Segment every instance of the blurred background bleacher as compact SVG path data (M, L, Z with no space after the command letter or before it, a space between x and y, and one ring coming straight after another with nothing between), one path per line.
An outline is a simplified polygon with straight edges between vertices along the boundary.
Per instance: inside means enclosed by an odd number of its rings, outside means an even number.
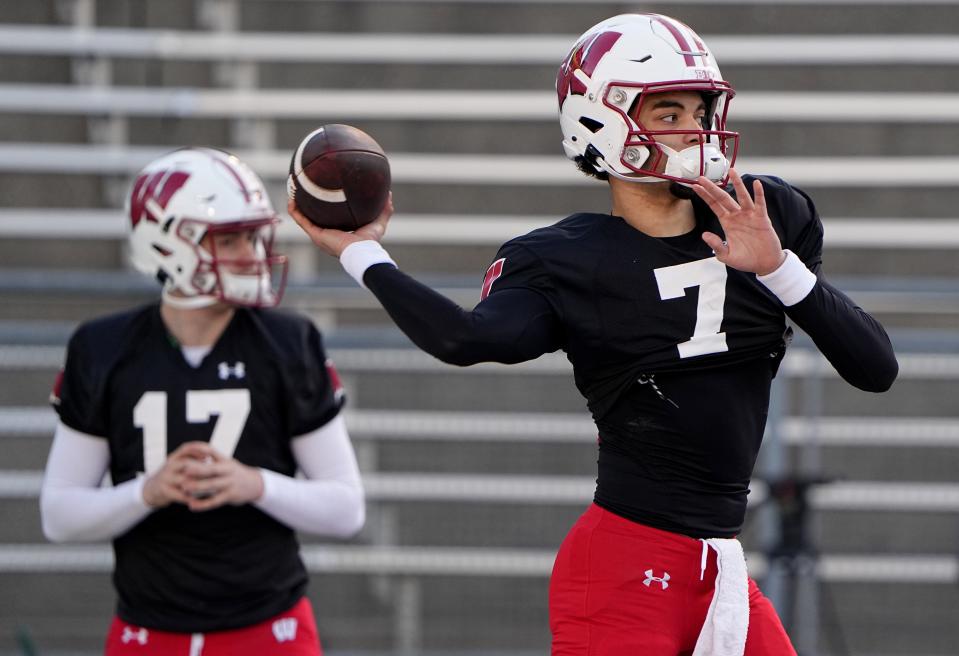
M636 3L557 0L0 0L0 654L97 654L113 608L108 545L48 545L40 532L37 497L55 418L45 401L71 330L80 320L155 298L156 286L131 272L125 259L123 198L132 174L153 157L179 145L212 145L235 151L265 177L278 208L285 205L284 181L290 152L319 123L349 122L371 133L392 157L396 214L385 243L402 266L469 307L477 301L482 276L502 240L575 211L607 207L606 188L579 176L562 155L552 88L556 67L577 35L604 17L631 11L666 12L692 25L709 43L739 93L731 106L731 127L743 133L740 170L781 175L812 194L825 221L827 274L888 327L899 352L902 374L891 392L876 397L844 384L800 335L778 378L744 536L752 573L775 601L802 655L939 656L959 653L959 125L959 2L713 0ZM447 367L416 351L372 300L287 222L281 237L292 262L292 281L284 306L304 311L320 325L350 393L349 420L368 491L368 527L350 543L303 537L323 645L330 654L543 654L549 649L545 591L555 549L592 496L596 435L561 354L518 366ZM797 509L790 478L811 480L804 523L819 557L780 550L781 519Z

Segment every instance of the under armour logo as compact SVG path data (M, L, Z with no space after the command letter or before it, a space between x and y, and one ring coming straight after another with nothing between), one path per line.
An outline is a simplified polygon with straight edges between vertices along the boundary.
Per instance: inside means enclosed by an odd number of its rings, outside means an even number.
M142 646L147 644L149 635L148 630L144 628L140 628L136 630L129 626L124 626L121 641L125 644L135 641Z
M241 361L237 361L233 367L229 366L227 362L220 362L218 365L218 375L221 380L226 380L230 378L230 376L234 376L238 379L241 379L245 377L245 364Z
M661 584L663 590L668 589L668 582L670 579L670 575L666 571L662 577L657 577L653 575L653 569L645 570L646 579L642 582L648 587L650 587L651 583L655 581Z
M272 631L276 641L280 643L295 640L298 626L298 622L296 618L290 617L280 619L272 623Z

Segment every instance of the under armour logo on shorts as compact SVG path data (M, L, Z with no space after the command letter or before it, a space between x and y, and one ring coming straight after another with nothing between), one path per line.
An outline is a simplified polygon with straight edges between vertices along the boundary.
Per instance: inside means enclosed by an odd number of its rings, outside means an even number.
M296 618L290 617L280 619L272 623L272 631L276 641L280 643L295 640L298 626L298 622Z
M663 590L668 589L668 582L670 579L670 575L666 571L662 577L657 577L653 575L653 569L645 570L646 579L643 582L648 588L654 581L661 584Z
M147 645L149 633L147 629L143 628L139 628L136 630L129 626L124 626L121 641L125 644L135 641L140 645Z

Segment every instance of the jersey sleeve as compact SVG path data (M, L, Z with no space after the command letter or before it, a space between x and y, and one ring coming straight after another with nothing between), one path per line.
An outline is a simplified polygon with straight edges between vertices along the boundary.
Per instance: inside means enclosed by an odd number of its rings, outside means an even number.
M816 282L806 296L785 308L786 315L810 336L818 348L846 381L863 390L877 392L885 391L891 386L898 373L898 364L889 337L880 323L827 280L823 270L823 225L812 200L803 192L775 178L765 178L764 187L772 190L769 212L784 249L791 250L816 277Z
M288 406L288 424L291 437L302 435L309 433L324 425L337 415L345 403L346 399L344 390L332 361L326 354L320 332L308 321L306 325L300 356L290 363L287 369L290 376L288 387L291 397Z
M555 308L539 288L525 284L542 276L532 271L529 258L525 267L516 267L511 247L502 248L486 274L479 304L469 311L389 264L379 264L369 267L364 275L364 283L376 296L398 327L421 349L446 363L462 366L483 362L517 363L533 359L562 347L562 328Z
M494 261L487 270L482 289L481 300L485 300L491 294L513 289L529 290L537 293L555 308L553 286L546 269L534 252L519 241L514 240L506 243L499 250Z
M85 434L104 437L108 432L104 394L103 368L105 363L99 361L91 350L86 331L82 327L74 333L68 344L65 363L55 382L50 397L50 402L64 425Z

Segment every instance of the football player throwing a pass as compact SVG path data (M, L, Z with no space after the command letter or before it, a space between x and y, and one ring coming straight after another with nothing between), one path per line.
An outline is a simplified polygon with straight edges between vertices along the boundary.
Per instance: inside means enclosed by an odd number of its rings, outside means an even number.
M392 210L389 205L377 221L351 234L315 228L290 205L291 213L318 246L338 257L349 274L374 293L400 328L422 349L449 363L522 362L562 348L599 431L598 478L594 501L568 534L556 558L549 590L553 656L789 655L795 652L772 606L748 576L740 542L750 478L763 434L772 380L789 341L786 316L805 331L846 381L866 391L888 390L899 369L883 327L827 281L822 272L822 225L810 197L778 177L737 174L733 168L739 135L726 129L726 118L734 91L701 38L683 23L662 15L620 15L594 26L576 42L557 73L557 88L564 150L585 173L609 182L610 212L579 213L503 244L486 274L480 303L469 312L402 273L379 243Z
M69 341L65 366L51 397L59 418L40 497L44 532L52 541L114 541L117 610L106 641L106 655L223 656L275 654L318 656L321 650L311 606L305 595L307 580L295 530L348 538L364 523L364 499L356 460L342 417L343 392L315 327L306 318L267 308L279 303L285 280L286 258L272 254L273 231L278 220L259 178L236 157L214 149L190 148L173 152L149 164L137 178L129 198L130 248L135 267L164 284L160 302L82 324ZM99 486L108 470L113 486Z

